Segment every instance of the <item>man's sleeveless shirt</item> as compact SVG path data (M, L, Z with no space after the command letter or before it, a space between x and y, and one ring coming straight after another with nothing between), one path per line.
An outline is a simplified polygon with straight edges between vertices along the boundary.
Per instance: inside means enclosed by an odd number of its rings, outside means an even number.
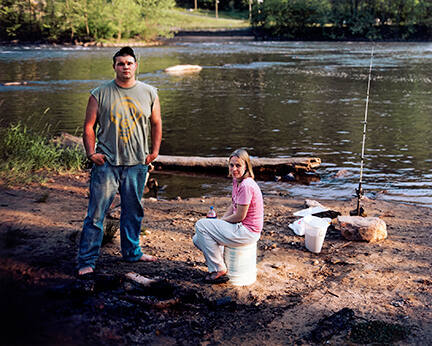
M123 88L118 86L114 80L92 90L91 94L96 98L98 105L97 123L99 127L97 131L97 152L105 154L108 162L114 166L144 164L146 156L149 154L149 145L148 141L151 135L151 127L150 118L152 111L154 102L157 96L157 89L138 80L132 88Z

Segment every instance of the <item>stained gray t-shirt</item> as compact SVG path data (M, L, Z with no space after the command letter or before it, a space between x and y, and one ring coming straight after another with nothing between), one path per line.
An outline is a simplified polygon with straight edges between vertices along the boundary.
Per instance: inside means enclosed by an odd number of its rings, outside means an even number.
M145 83L138 81L132 88L123 88L119 86L113 80L92 90L91 94L96 98L98 105L97 123L98 127L96 152L105 154L107 160L112 166L144 164L146 156L149 154L149 145L148 141L151 135L151 127L150 118L152 111L154 102L157 96L157 89Z

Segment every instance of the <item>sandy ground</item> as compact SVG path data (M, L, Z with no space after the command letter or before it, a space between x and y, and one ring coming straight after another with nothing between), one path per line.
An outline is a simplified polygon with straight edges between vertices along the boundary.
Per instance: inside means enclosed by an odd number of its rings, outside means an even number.
M252 286L237 287L230 284L210 285L202 283L206 270L201 253L192 245L193 224L205 214L212 203L221 214L231 200L227 197L207 199L168 200L145 199L145 219L142 235L142 245L145 252L159 256L158 263L127 263L122 261L119 249L119 234L102 248L95 280L76 280L75 275L75 260L82 223L86 211L88 176L87 172L76 175L54 175L45 184L16 188L0 187L0 279L2 322L1 344L127 344L206 345L225 344L229 345L338 344L384 343L422 345L432 344L432 280L431 275L432 209L368 200L363 204L369 216L378 216L387 223L388 239L376 244L345 241L337 230L329 228L321 254L310 253L304 246L304 238L295 235L287 226L295 219L292 213L303 208L304 201L283 197L265 196L265 222L263 234L258 244L258 279ZM158 278L163 285L153 291L142 289L123 278L130 270L148 278ZM353 208L355 202L322 200L322 204L345 215Z

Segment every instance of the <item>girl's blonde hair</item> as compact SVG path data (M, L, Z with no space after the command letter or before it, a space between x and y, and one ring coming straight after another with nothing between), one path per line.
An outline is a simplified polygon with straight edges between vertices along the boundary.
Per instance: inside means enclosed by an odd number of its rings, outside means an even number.
M232 157L237 157L245 162L246 165L246 169L243 178L252 177L250 178L254 179L254 175L252 166L249 154L248 153L245 149L235 149L237 150L233 151L229 157L228 162L229 162Z

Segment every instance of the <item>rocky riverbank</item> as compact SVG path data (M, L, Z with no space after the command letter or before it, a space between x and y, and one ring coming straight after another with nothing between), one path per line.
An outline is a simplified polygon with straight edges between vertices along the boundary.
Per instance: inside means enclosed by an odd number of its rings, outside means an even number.
M229 284L207 285L202 280L206 271L202 255L191 243L194 223L205 214L211 203L221 212L231 203L229 197L168 200L146 198L142 244L144 252L159 256L157 263L128 263L121 261L118 234L102 248L95 281L76 280L74 267L80 232L87 205L88 171L74 175L51 175L45 184L11 188L0 187L0 285L2 300L3 328L2 339L5 344L198 344L243 344L254 345L273 344L320 344L328 340L332 344L361 343L432 344L432 285L430 264L432 213L430 209L371 200L365 201L364 206L369 216L377 216L387 224L388 239L377 243L347 241L334 229L328 230L321 254L315 254L306 250L303 237L295 235L287 225L296 219L292 214L304 207L304 201L288 198L265 196L265 224L263 234L258 244L258 281L249 287L236 287ZM124 277L129 271L158 281L159 286L152 290L137 286ZM354 202L321 200L322 204L346 215L354 206Z

